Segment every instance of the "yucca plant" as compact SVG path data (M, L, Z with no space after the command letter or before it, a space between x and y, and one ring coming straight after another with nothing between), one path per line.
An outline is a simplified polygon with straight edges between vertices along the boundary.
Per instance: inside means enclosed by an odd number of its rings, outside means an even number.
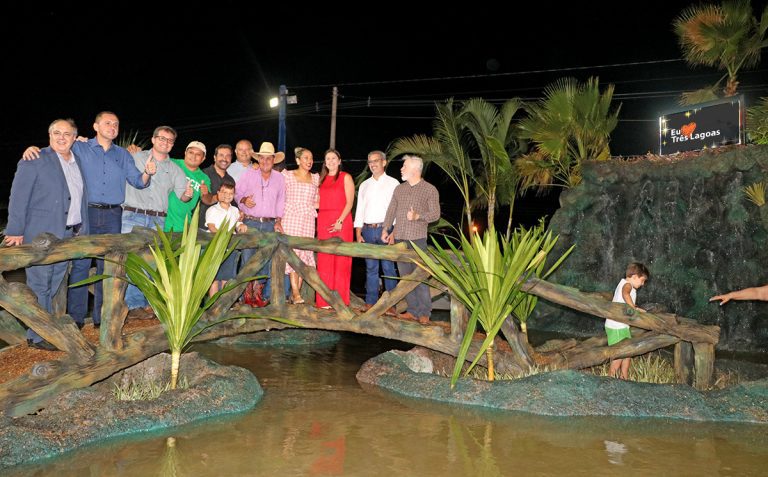
M513 234L511 240L511 245L513 249L518 247L524 236L528 233L533 234L534 240L540 242L540 250L548 255L558 241L559 236L553 236L551 231L545 231L544 221L542 218L539 223L529 230L522 227L516 230ZM517 303L513 310L514 315L520 323L521 330L527 338L527 321L538 302L538 296L526 293L522 293ZM544 259L536 264L533 270L533 275L537 278L546 279L562 262L572 251L575 246L572 246L544 273L545 265Z
M756 182L749 186L744 187L744 193L747 199L759 207L765 206L765 189L766 187L765 182Z
M488 380L493 381L495 376L493 361L493 341L505 320L518 305L524 293L519 289L525 281L536 272L537 266L546 260L547 252L541 248L545 238L530 231L523 231L514 244L498 236L494 228L490 227L482 237L476 233L472 233L470 239L460 236L460 250L449 239L445 250L433 237L434 250L431 255L415 246L415 251L424 263L416 262L447 288L471 312L458 354L450 385L454 386L460 374L478 322L486 332L486 337L477 355L471 363L465 374L475 366L483 354L487 354ZM557 265L563 260L562 256Z
M201 245L197 243L198 219L197 207L190 222L186 220L178 250L175 250L168 235L159 228L153 246L148 247L154 259L154 267L137 254L129 253L125 262L126 275L143 293L163 326L171 353L171 390L176 388L181 351L205 328L195 329L202 314L215 303L219 296L238 284L230 283L214 295L206 300L208 291L214 279L220 265L232 251L226 248L234 231L224 223L213 236L205 251L201 253Z

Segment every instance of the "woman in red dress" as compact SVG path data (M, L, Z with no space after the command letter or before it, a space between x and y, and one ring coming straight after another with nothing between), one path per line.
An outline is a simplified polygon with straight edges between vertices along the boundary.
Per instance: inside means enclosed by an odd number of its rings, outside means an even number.
M341 157L339 152L330 148L325 154L323 167L320 175L319 198L319 208L317 218L317 238L322 240L334 237L338 237L347 242L351 242L353 237L353 225L352 218L350 213L354 202L354 181L349 174L341 170ZM350 304L350 285L352 262L352 257L329 254L317 252L317 270L320 277L331 290L337 291L346 305ZM316 298L316 306L323 308L330 308L329 304L317 293Z

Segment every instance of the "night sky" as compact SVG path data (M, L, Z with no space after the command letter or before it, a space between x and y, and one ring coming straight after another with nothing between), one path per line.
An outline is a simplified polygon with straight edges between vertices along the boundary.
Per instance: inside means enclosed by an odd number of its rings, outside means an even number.
M466 2L467 10L437 11L428 17L412 12L407 3L366 3L365 9L381 9L366 16L354 11L339 11L331 2L310 8L284 1L272 8L260 4L241 8L231 1L217 1L214 7L201 8L120 2L118 7L44 7L5 10L1 23L4 64L0 150L9 171L4 180L9 181L21 152L29 144L47 145L47 125L56 117L74 117L82 133L91 136L94 114L109 109L120 115L122 131L137 130L146 138L157 124L171 124L181 133L172 155L180 158L188 141L200 140L210 147L248 137L257 148L261 141L277 142L277 113L266 104L283 83L298 97L298 104L288 106L287 150L299 145L311 148L318 159L329 144L331 86L338 85L340 93L337 144L348 170L359 172L369 149L384 149L397 137L430 132L434 101L481 96L490 100L539 98L544 87L560 77L573 76L581 80L594 76L616 85L615 100L622 102L621 121L610 142L614 154L643 154L657 149L657 118L660 112L675 108L678 93L715 82L721 74L710 68L691 69L684 64L670 23L690 2L666 2L658 7L624 2L594 2L555 7L542 1L522 8L520 2L505 4L515 12L503 16L496 6ZM768 93L767 57L761 66L741 75L741 88L751 102ZM765 2L752 2L758 12Z

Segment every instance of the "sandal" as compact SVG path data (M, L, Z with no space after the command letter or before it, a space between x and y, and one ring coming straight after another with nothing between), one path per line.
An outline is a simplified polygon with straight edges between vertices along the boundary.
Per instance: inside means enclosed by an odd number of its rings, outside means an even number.
M299 304L304 304L305 302L305 300L301 297L295 298L297 297L292 297L292 299L291 300L294 305Z

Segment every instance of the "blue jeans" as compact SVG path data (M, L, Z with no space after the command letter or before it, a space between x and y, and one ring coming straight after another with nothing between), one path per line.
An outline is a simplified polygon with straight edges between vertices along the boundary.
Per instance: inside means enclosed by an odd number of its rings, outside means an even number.
M26 268L26 282L29 287L35 294L38 300L39 305L49 313L53 313L52 303L54 297L60 286L69 265L69 260L48 265L33 266ZM29 328L26 333L26 337L36 343L41 342L42 338L33 330ZM71 238L73 234L71 230L66 230L63 238Z
M366 258L366 289L365 304L375 304L379 297L379 289L380 277L379 273L380 265L384 276L396 277L395 265L393 261ZM382 227L374 228L363 225L361 232L362 236L366 243L372 244L387 245L381 239ZM390 291L396 287L396 280L385 278L384 282L385 290Z
M406 301L408 305L407 311L418 317L424 316L431 317L432 302L428 286L424 284L420 284L406 296ZM400 277L404 277L413 272L418 266L412 262L398 262L398 268L400 273ZM427 251L427 241L425 237L424 239L415 240L411 241L422 250ZM396 243L405 242L409 249L414 249L408 241L395 239Z
M121 227L122 209L118 207L110 209L101 209L88 207L90 235L107 234L120 234ZM71 316L78 322L79 317L84 317L87 311L88 295L88 286L83 286L76 288L70 288L68 308ZM73 260L73 265L71 273L71 283L77 282L88 278L89 269L91 264L91 259ZM101 323L101 309L103 301L103 282L95 282L94 287L94 297L93 322L95 326ZM97 274L103 274L104 260L96 259L96 266Z
M274 222L259 222L246 219L244 222L249 229L254 229L266 232L274 232ZM240 269L244 266L256 252L257 249L243 249L241 252L241 262ZM262 296L265 300L269 300L271 293L271 280L268 278L258 280L259 282L264 283L264 287L262 291ZM271 272L271 257L255 275L265 275L269 276Z
M152 216L128 211L122 211L122 220L121 233L128 233L132 231L133 227L139 226L155 230L158 224L161 230L164 228L165 218ZM125 296L125 301L129 310L148 306L148 302L142 292L136 286L129 284L126 289Z

